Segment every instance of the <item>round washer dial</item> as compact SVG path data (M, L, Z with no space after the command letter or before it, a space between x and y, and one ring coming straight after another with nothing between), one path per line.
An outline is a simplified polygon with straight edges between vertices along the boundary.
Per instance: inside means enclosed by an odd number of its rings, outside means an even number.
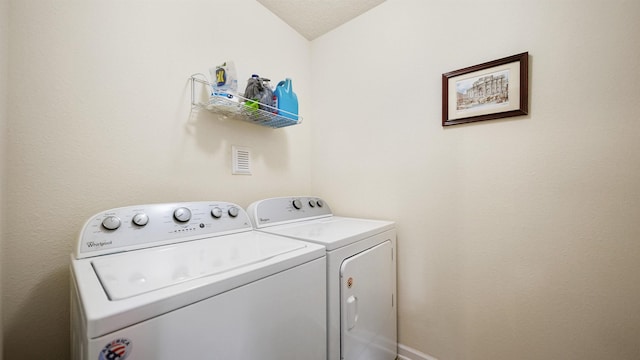
M174 210L174 217L177 221L182 222L186 222L190 220L191 218L191 212L188 208L184 207L180 207Z
M111 215L112 216L108 216L102 221L102 225L105 229L110 230L115 230L119 228L121 224L121 220L117 216Z
M149 221L149 216L144 213L139 213L135 214L132 220L134 224L139 226L143 226L147 225Z
M212 218L213 217L217 219L221 218L222 214L222 210L218 207L214 207L211 211Z

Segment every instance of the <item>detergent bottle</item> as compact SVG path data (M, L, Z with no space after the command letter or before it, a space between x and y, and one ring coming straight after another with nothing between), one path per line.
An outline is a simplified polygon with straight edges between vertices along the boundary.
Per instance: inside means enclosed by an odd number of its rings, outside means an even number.
M284 81L280 81L276 87L274 94L277 100L278 115L295 120L298 120L298 104L297 95L293 92L292 87L292 82L290 78L286 78Z

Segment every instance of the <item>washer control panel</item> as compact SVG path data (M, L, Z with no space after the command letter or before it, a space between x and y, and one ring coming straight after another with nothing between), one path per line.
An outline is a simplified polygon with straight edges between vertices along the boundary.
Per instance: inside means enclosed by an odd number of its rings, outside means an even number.
M94 215L87 221L81 230L75 256L81 258L187 241L239 232L252 231L252 225L246 212L236 204L225 202L187 202L183 203L150 204L124 207L107 210Z
M317 197L301 196L303 197L286 197L272 198L258 201L251 204L247 210L253 224L256 228L312 219L324 217L332 216L331 209L325 201Z

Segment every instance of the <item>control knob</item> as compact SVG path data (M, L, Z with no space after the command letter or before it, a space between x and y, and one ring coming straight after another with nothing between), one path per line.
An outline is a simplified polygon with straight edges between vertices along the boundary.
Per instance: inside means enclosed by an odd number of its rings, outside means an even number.
M238 208L234 206L229 208L228 211L229 216L234 218L238 216L239 212Z
M211 214L213 218L219 219L222 215L222 211L219 207L215 207L211 210Z
M191 212L188 208L184 207L181 207L174 210L174 214L173 214L175 219L180 222L186 222L190 220L191 218Z
M292 204L294 208L299 210L300 209L302 208L302 202L298 199L294 199L296 200L293 200Z
M149 218L145 213L138 213L136 214L135 214L132 220L134 224L140 226L144 226L148 224Z
M110 215L112 216L108 216L102 221L102 225L105 229L110 230L115 230L119 228L121 224L121 220L116 216L114 215Z

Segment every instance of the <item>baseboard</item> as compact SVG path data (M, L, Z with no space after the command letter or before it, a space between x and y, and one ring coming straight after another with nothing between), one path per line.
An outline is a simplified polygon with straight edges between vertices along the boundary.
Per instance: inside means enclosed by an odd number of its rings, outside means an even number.
M423 353L407 346L400 344L398 346L398 360L437 360L437 359L429 355Z

